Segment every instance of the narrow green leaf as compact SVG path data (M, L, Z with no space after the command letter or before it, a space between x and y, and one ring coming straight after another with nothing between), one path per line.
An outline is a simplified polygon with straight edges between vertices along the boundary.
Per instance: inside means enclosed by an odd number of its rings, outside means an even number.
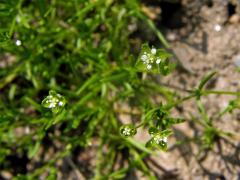
M199 90L203 89L204 85L215 75L216 75L216 72L212 72L210 73L203 78L200 83L198 87Z

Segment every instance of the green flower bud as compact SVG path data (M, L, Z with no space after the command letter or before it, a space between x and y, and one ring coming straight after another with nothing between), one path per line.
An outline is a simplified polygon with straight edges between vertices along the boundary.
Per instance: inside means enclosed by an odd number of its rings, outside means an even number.
M160 131L155 127L151 127L148 129L148 133L152 136L153 136Z
M145 146L148 148L153 148L155 145L154 141L152 140L154 139L150 139L146 144Z

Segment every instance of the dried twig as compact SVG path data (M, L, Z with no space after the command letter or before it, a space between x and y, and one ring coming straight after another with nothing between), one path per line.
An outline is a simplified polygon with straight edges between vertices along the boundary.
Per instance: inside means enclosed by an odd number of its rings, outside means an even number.
M80 180L86 180L85 176L80 172L78 168L74 163L70 157L67 157L66 159L68 163L74 171L76 175L76 177Z

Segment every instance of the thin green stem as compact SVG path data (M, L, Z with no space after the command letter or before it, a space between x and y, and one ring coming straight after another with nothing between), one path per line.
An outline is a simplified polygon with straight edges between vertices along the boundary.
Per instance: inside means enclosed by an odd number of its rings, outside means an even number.
M215 90L204 90L206 91L202 91L202 95L206 96L210 94L225 95L235 95L233 96L237 95L235 96L240 96L240 92L225 91Z
M140 124L136 126L136 128L140 128L141 127L145 124L147 123L140 123Z
M196 94L192 94L190 95L185 97L176 101L177 102L173 102L173 103L168 105L167 108L168 109L170 109L184 102L185 101L186 101L196 96L194 95Z
M138 16L145 21L152 30L157 36L161 42L164 46L164 47L168 49L169 47L170 49L170 45L169 44L163 35L158 29L155 25L152 20L148 19L145 15L141 14Z

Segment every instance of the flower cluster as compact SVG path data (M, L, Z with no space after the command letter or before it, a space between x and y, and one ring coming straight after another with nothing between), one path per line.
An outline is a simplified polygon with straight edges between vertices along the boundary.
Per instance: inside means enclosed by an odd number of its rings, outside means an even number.
M137 129L131 124L125 124L127 125L123 125L120 129L120 134L124 137L129 137L133 136L137 133Z
M124 128L122 132L123 135L126 136L130 136L131 134L131 129L129 128Z
M160 73L164 75L167 75L174 67L174 66L171 62L170 64L168 58L171 57L171 54L170 54L163 49L156 49L155 47L151 47L151 49L148 44L143 44L137 61L135 65L135 67L138 71L143 72Z
M157 134L157 135L154 136L153 139L156 144L165 143L167 143L167 137L163 137Z
M167 129L166 129L162 131L161 132L158 128L154 127L150 127L148 131L149 135L150 133L151 139L146 143L146 147L151 148L158 148L164 151L168 150L167 149L167 137L172 133L171 130Z
M54 97L51 95L47 97L49 99L45 101L47 102L45 103L49 103L50 104L46 107L51 108L55 108L57 106L63 106L63 102L58 99L59 98ZM57 93L58 97L60 97L59 94L58 95Z
M154 135L153 136L146 144L146 147L151 148L158 148L164 151L168 150L167 149L167 136L164 136L159 133L158 133Z
M149 54L147 51L144 51L142 55L141 54L141 59L144 64L145 64L147 69L149 70L152 69L154 63L159 64L161 64L159 63L163 60L159 57L156 57L157 50L156 48L152 48Z
M48 96L42 101L42 105L46 108L48 108L52 110L52 112L56 113L63 109L64 105L65 107L66 102L65 98L61 95L57 93L54 91L50 91Z

